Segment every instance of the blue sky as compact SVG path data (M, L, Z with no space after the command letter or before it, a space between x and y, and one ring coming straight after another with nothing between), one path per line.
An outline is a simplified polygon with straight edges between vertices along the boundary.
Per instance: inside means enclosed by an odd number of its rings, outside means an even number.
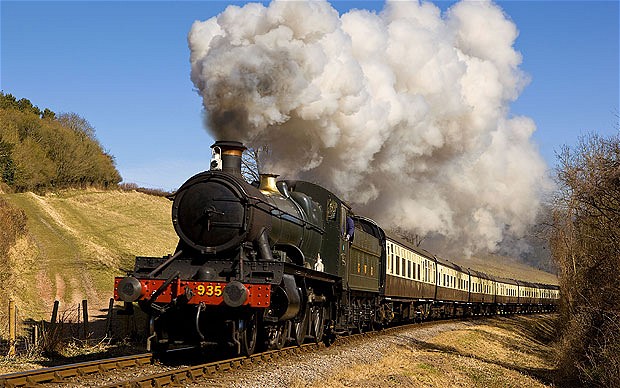
M188 177L208 167L212 139L203 127L202 103L190 79L189 51L186 38L194 20L205 20L220 13L232 2L146 1L121 2L49 1L3 1L0 7L1 28L0 87L3 92L30 99L37 106L59 112L76 112L95 126L97 136L105 149L115 156L118 168L125 180L143 186L174 190ZM590 131L606 135L617 133L620 89L619 72L619 1L511 1L498 3L515 23L520 33L515 45L524 58L521 67L532 80L511 108L512 114L530 116L538 125L534 138L550 168L555 165L555 153L563 144L574 145L580 135ZM380 10L384 3L371 1L343 2L331 2L341 12L354 8ZM447 8L454 2L435 2L442 10Z

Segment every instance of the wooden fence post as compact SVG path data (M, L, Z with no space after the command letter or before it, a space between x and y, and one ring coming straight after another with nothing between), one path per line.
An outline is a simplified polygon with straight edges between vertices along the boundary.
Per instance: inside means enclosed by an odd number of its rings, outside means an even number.
M32 339L32 344L34 347L38 346L39 340L39 323L37 322L35 322L33 326Z
M9 302L9 350L7 356L11 357L16 355L16 312L15 303L12 298Z
M114 302L114 298L110 298L109 302L109 306L107 314L107 318L105 335L111 338L112 336L111 329L111 325L113 313Z
M82 302L83 322L83 329L84 339L87 339L89 334L88 329L88 315L87 300L83 300Z
M51 318L50 323L55 325L57 318L59 306L59 301L54 301L53 309Z

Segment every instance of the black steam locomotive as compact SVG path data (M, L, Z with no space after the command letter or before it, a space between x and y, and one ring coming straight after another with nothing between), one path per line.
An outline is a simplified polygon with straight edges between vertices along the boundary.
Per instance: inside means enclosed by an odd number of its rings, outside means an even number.
M367 218L353 215L349 206L329 191L312 183L300 181L276 181L276 175L263 175L258 185L248 184L241 175L241 158L245 147L239 142L218 141L213 146L211 170L195 175L183 184L173 196L172 221L180 240L174 254L166 257L136 257L134 272L125 278L115 278L115 299L137 304L150 316L150 335L147 346L158 352L173 344L231 347L237 354L248 355L259 349L278 349L289 343L301 344L306 340L329 343L339 334L379 328L394 322L425 319L440 316L552 310L557 303L558 287L495 278L476 271L463 269L385 233L375 222Z

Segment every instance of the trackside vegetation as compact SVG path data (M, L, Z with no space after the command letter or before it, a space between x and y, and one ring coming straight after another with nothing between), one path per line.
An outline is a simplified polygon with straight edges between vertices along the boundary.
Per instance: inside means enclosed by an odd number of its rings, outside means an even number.
M69 188L99 187L104 188L115 186L121 181L121 177L115 166L113 157L105 152L95 136L94 128L84 119L73 113L64 113L58 114L48 109L41 110L25 98L17 100L13 95L0 92L0 174L3 190L17 192L33 191L38 192Z
M27 218L24 211L12 205L2 198L0 198L0 279L0 284L5 284L7 281L11 272L8 258L10 249L16 242L18 238L26 234L27 228L26 224Z
M593 134L583 137L574 148L565 147L559 155L558 180L560 187L555 200L553 229L551 239L552 255L558 266L562 299L561 309L559 351L559 371L564 374L567 381L573 381L573 385L590 386L620 387L620 135L604 138Z

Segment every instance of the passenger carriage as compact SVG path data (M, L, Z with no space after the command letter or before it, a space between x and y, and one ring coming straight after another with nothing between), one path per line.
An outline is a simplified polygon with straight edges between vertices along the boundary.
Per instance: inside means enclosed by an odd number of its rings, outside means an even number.
M499 313L511 313L515 311L515 307L518 302L518 292L519 286L517 280L496 277L496 297L497 309Z
M466 314L467 310L466 306L469 298L469 273L456 264L444 259L436 258L437 268L435 307L441 317L446 316L462 316Z
M428 317L431 305L435 298L435 291L436 264L434 256L426 251L416 247L391 234L387 234L385 243L386 265L385 280L383 286L383 294L385 301L395 312L400 314L404 319L422 319Z

